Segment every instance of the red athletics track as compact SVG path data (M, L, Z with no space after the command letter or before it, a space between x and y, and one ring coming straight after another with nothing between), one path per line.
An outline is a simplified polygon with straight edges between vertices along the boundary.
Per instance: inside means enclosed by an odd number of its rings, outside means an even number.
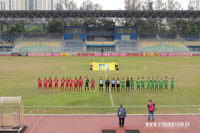
M182 115L176 116L155 116L155 122L190 122L190 127L183 128L179 128L153 127L147 127L145 126L145 122L147 122L147 116L142 115L140 116L127 116L125 123L125 127L123 128L119 128L118 125L118 119L116 116L112 115L103 115L95 116L87 115L89 116L82 115L78 116L74 115L73 116L63 115L58 115L60 116L54 115L42 115L40 116L25 116L25 125L29 127L26 129L25 133L101 133L102 128L103 129L116 129L118 133L125 133L125 129L139 129L141 133L200 133L200 115Z

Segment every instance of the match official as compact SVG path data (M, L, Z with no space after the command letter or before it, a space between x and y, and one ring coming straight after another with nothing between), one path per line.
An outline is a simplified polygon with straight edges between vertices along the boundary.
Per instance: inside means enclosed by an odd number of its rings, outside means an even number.
M119 93L120 89L120 81L118 77L116 82L117 86L117 90Z
M108 92L109 92L110 82L108 78L105 82L106 90Z
M89 81L88 77L86 77L85 82L85 91L88 90L89 92Z
M154 117L155 105L152 101L150 98L148 105L147 104L149 114L148 112L148 120L149 122L152 115L152 121L154 121Z
M128 77L127 76L126 85L126 91L129 90L130 90L130 82Z
M115 92L115 82L116 82L114 78L113 77L112 84L112 92L114 90Z
M102 91L103 93L103 82L102 78L100 78L99 83L99 91Z
M120 105L120 109L119 107L118 111L119 125L120 127L124 127L125 118L126 116L126 111L124 107L123 109L123 105Z

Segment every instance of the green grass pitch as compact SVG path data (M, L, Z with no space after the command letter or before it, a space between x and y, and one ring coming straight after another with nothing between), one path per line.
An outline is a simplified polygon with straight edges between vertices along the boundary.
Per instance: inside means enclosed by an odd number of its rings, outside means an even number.
M0 57L0 96L23 96L25 105L25 113L67 113L71 114L94 113L92 114L101 113L111 113L116 112L117 107L121 104L127 106L127 113L147 113L146 105L150 97L158 105L157 109L157 113L200 113L199 106L180 106L176 107L171 105L200 105L200 57L123 57ZM112 106L110 94L105 92L102 93L98 92L98 81L101 77L105 80L106 76L105 71L89 71L89 63L91 60L99 62L111 62L117 59L118 60L120 71L108 71L107 74L110 79L114 77L126 78L127 76L136 78L144 76L146 78L149 76L154 76L163 77L168 76L171 81L172 75L175 79L175 90L171 91L137 91L125 92L125 91L118 93L113 91L112 95L114 106L113 108ZM45 78L50 76L54 78L56 75L60 79L63 77L80 77L78 76L94 78L96 82L96 87L94 92L51 92L37 91L37 81L38 77ZM60 107L46 107L48 106L62 106ZM170 105L165 107L161 105ZM42 107L35 107L37 106L44 106Z

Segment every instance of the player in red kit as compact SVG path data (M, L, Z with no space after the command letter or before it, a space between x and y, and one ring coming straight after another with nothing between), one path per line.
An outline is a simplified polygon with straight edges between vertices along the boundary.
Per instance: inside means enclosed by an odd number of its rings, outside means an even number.
M92 77L91 84L91 90L95 91L94 90L95 82L93 78Z
M78 81L76 77L75 76L74 85L74 91L78 90Z
M82 91L83 80L81 76L80 75L79 82L79 91Z
M38 80L38 90L42 90L42 81L39 77Z
M54 86L55 90L58 90L58 82L59 82L57 78L58 77L55 77L54 82Z
M47 86L48 80L47 81L46 76L43 81L44 85L44 90L47 90Z
M64 91L65 78L64 77L61 79L60 90L60 91Z
M65 90L68 90L69 85L69 81L68 78L66 78L65 83Z
M50 76L48 81L49 85L49 88L48 86L49 90L53 90L52 85L53 81Z
M70 90L73 90L73 81L70 77L69 82L70 86Z

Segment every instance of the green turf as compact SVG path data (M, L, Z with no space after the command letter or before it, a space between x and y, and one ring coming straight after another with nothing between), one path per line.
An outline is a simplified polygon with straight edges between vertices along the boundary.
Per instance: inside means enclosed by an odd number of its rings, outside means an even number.
M55 108L29 108L25 107L25 113L40 113L46 110L46 113L111 113L116 111L116 108L112 108L112 106L109 93L104 92L99 94L97 86L95 92L42 92L37 90L37 78L39 77L44 78L45 76L49 77L49 76L62 78L63 76L68 77L78 77L80 76L85 77L87 76L96 80L96 87L100 77L105 78L105 71L95 72L89 70L89 62L92 60L101 62L105 61L106 62L113 61L117 59L119 63L120 71L108 71L108 78L117 77L124 78L133 76L134 78L141 77L156 76L163 77L167 76L171 79L172 75L175 79L175 90L171 91L139 91L123 92L119 93L115 92L112 93L113 101L115 106L119 106L119 104L123 104L126 106L130 106L141 105L145 106L150 98L158 105L200 105L199 97L200 97L200 57L168 57L170 58L164 57L0 57L0 96L23 96L24 100L25 106L106 106L106 108L102 107L96 108ZM192 108L186 107L179 107L177 108L158 108L158 113L187 113L189 112L200 113L197 107ZM142 113L146 112L146 108L127 108L129 113Z

